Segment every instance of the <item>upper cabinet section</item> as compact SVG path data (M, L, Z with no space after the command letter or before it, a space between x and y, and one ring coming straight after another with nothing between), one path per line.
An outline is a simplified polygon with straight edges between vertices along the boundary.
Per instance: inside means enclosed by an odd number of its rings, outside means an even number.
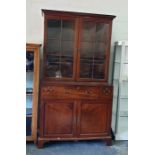
M109 59L110 47L111 39L112 19L116 16L103 15L89 14L77 13L63 12L43 10L44 14L44 48L44 79L49 80L59 80L63 81L67 80L74 81L98 81L107 82L108 77Z

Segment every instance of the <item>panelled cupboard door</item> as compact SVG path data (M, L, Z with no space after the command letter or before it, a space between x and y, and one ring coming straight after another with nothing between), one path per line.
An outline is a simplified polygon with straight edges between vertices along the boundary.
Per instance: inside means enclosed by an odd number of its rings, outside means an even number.
M80 26L79 41L78 46L79 44L78 51L78 80L83 81L106 81L107 79L108 66L109 62L108 63L109 57L110 46L111 38L111 22L99 19L89 18L88 19L82 18L80 21Z
M78 129L78 133L80 137L88 136L100 136L108 133L108 120L109 114L108 116L109 110L109 104L103 102L97 101L90 101L86 100L88 101L81 101L81 104L79 106L79 113L80 113L78 122L79 126Z
M45 60L45 76L48 78L57 80L74 79L75 77L75 64L76 44L77 35L76 31L77 29L76 26L76 20L73 18L62 17L58 17L54 16L55 17L46 18L45 23L45 46L44 50L46 54L44 58Z
M52 100L48 101L44 101L44 107L43 111L44 119L43 118L44 124L44 136L53 137L71 137L74 135L74 131L75 115L75 105L74 101L59 101Z

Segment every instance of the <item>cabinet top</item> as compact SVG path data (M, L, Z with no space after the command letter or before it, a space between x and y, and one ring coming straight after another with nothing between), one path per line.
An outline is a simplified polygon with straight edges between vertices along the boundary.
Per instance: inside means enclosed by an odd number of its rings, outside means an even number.
M26 46L34 48L32 47L40 47L41 45L42 44L30 43L26 43Z
M54 15L58 14L62 14L63 16L72 15L81 16L96 17L107 18L112 20L117 16L111 15L101 14L91 13L77 12L64 11L52 10L48 10L42 9L42 12L46 14L47 15L53 14L51 15L56 14Z

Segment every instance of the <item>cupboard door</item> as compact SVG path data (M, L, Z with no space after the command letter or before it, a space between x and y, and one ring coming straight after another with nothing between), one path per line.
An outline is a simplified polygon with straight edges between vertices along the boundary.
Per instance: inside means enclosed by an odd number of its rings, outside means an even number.
M92 19L88 20L84 20L81 22L81 26L79 44L79 48L80 50L78 51L79 55L79 72L78 70L79 75L78 75L80 80L85 80L83 81L90 80L95 80L93 81L99 80L103 80L101 81L107 80L107 68L108 60L110 40L110 26L112 26L108 23L102 21L90 20Z
M46 70L45 72L45 76L48 77L60 80L62 79L69 78L69 79L74 78L75 71L74 70L75 64L74 60L75 50L76 43L75 45L76 36L76 32L75 30L76 24L75 19L71 19L67 18L64 19L60 17L61 18L47 19L46 22L45 28L46 26L45 33L46 38L45 41L45 50L46 54L45 61L46 62L45 66Z
M108 131L108 116L109 104L104 104L103 102L95 101L82 101L80 105L80 114L78 122L79 124L79 136L81 137L89 135L90 136L99 136L107 133Z
M73 136L74 132L75 114L75 105L73 101L60 101L48 100L50 101L45 101L44 106L44 136L62 137L66 136L67 137Z

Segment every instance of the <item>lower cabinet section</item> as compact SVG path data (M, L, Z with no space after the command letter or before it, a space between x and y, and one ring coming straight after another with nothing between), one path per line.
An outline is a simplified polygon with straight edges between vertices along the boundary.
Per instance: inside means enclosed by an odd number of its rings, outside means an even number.
M40 136L39 141L40 139L43 143L49 140L65 140L96 139L102 139L106 138L111 139L110 134L110 122L109 124L110 116L110 111L111 104L109 103L99 102L95 100L93 101L65 101L61 100L57 101L53 100L47 100L42 103L42 109L41 111L43 118L40 119L40 125L41 123L40 132Z
M96 98L94 99L90 98L86 99L81 97L82 98L72 99L65 99L67 98L61 99L63 98L58 99L58 94L56 98L57 99L55 99L49 95L48 97L44 96L41 98L40 111L39 135L38 142L38 147L43 147L43 144L48 141L63 140L82 140L101 139L106 140L107 144L111 146L111 121L112 101L112 96Z

